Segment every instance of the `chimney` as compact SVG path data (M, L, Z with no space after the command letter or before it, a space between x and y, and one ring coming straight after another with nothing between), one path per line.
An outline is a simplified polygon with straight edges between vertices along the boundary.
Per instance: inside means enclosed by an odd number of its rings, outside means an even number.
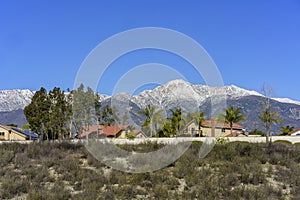
M213 117L211 120L211 137L215 137L215 120Z

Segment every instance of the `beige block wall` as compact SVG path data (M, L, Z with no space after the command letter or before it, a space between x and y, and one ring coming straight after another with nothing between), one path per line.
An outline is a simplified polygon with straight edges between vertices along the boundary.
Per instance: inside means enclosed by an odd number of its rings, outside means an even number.
M15 132L12 132L10 135L10 140L26 140L26 137Z

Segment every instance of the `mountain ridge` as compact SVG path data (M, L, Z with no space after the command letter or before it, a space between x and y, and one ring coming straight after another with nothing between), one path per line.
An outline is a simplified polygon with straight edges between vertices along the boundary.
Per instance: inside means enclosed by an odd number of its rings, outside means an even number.
M218 100L226 98L227 104L227 106L241 107L244 115L247 117L247 121L242 123L242 124L250 130L257 128L261 129L263 125L259 121L258 116L261 112L263 108L262 102L264 101L264 96L258 92L253 90L246 90L235 85L221 86L216 87L190 83L181 79L171 81L163 85L157 87L152 90L145 90L136 95L131 96L130 94L124 93L120 93L113 96L100 94L100 101L105 105L109 104L115 106L118 110L121 118L125 112L129 112L135 123L139 124L144 120L137 114L138 110L145 108L147 104L155 105L162 109L167 113L174 107L178 107L182 108L183 112L200 111L206 111L208 118L212 117L211 99ZM34 93L32 90L4 90L0 91L0 124L9 123L15 123L21 126L24 122L24 115L20 110L24 109L25 106L29 104ZM279 113L284 119L286 125L291 125L296 127L300 126L300 102L285 98L270 98L275 111ZM280 124L276 124L274 130L280 130ZM223 107L226 105L219 105Z
M166 83L157 87L152 90L145 90L136 95L131 96L131 95L127 93L123 93L117 94L117 96L124 95L130 95L134 102L141 107L144 107L148 104L154 104L161 105L166 99L171 97L184 99L189 97L198 104L200 104L208 98L214 96L218 96L225 95L231 98L240 98L246 96L264 96L258 92L254 90L250 90L244 89L235 85L215 86L210 86L198 84L193 84L188 82L181 79L177 79ZM22 109L30 103L31 99L35 92L28 89L14 89L10 90L0 90L0 112L8 112L20 109ZM270 98L276 101L283 103L287 103L300 105L300 101L289 99L291 98ZM112 98L112 96L100 94L100 100L103 101L109 98Z

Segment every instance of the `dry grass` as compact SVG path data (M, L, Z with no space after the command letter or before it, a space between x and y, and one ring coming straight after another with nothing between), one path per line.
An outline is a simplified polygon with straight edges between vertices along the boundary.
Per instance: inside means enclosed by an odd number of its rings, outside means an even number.
M0 144L0 199L8 199L12 198L19 199L299 199L300 178L300 146L296 145L277 143L270 146L263 144L255 144L236 142L216 145L207 157L203 159L198 158L198 153L201 143L195 141L188 151L178 160L173 164L156 172L140 174L129 174L111 169L92 157L81 144L61 143L6 144ZM161 147L160 145L148 143L137 146L125 145L121 148L131 151L152 151Z

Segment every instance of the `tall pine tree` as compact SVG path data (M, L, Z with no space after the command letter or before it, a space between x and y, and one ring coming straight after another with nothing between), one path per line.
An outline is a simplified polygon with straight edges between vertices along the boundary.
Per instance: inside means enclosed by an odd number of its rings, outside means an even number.
M46 137L47 135L49 124L49 113L51 105L51 103L48 97L46 89L42 87L40 90L35 93L32 99L30 104L24 108L24 113L27 120L30 126L30 129L35 132L41 135L42 137L45 133Z

